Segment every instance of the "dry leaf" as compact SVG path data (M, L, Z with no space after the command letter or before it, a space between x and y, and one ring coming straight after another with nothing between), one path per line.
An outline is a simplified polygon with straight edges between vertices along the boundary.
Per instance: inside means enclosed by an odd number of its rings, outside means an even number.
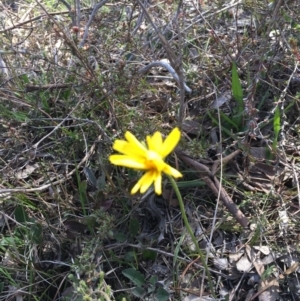
M39 166L39 165L40 164L36 163L32 165L26 165L26 167L16 173L15 176L18 179L25 179L29 177Z
M257 250L264 254L265 255L269 255L270 253L270 248L267 246L253 246L253 249Z
M211 106L211 108L216 109L220 107L225 103L229 101L231 98L231 91L229 90L227 91L226 91L221 95L215 99L215 100Z
M244 256L236 263L236 267L238 271L243 272L247 272L251 269L252 265L252 264L247 257L248 256Z

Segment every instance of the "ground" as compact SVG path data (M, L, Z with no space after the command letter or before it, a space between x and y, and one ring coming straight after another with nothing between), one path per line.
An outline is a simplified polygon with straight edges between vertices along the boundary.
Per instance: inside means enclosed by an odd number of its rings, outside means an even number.
M0 3L0 151L1 155L0 194L0 300L156 300L160 301L241 300L300 300L299 268L300 200L299 171L299 109L300 87L299 53L300 7L298 1L161 1L84 1L19 0ZM162 195L157 195L151 187L145 194L129 193L143 172L112 165L108 158L114 153L113 144L129 130L142 144L149 135L160 132L164 140L176 126L181 130L181 140L165 161L182 173L183 177L176 179L176 185L165 175L162 181Z

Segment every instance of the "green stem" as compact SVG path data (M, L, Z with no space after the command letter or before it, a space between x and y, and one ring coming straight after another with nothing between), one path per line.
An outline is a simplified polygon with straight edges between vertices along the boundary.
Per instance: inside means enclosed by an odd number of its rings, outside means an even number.
M175 181L172 176L168 176L169 179L178 199L180 209L184 223L193 242L199 255L201 262L203 265L208 278L209 285L212 295L215 297L211 276L205 257L199 246L193 231L188 221L184 206L183 200L181 194Z

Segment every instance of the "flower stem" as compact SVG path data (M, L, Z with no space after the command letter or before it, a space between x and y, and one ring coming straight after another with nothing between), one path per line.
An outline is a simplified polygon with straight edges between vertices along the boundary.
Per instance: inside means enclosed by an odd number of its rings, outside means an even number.
M202 263L208 278L209 285L212 295L215 297L211 276L205 257L199 246L193 231L188 221L184 206L183 200L181 194L177 185L175 181L172 177L168 175L168 177L175 192L178 199L180 209L185 226L196 248L197 252L199 255L201 262Z

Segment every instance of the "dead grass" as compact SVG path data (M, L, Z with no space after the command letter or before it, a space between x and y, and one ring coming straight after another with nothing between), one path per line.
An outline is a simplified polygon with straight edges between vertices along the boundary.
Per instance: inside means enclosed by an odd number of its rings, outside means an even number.
M174 1L146 3L103 2L89 25L90 4L83 0L79 9L69 11L68 2L32 1L19 0L13 5L8 0L0 3L0 118L1 185L0 238L0 300L125 300L248 300L299 300L298 257L300 195L298 166L299 148L299 23L300 10L298 1L278 1L269 5L262 1L225 4L220 1L186 1L179 9ZM140 139L158 130L167 135L174 126L182 127L182 140L170 163L179 167L185 177L177 183L185 202L186 214L208 264L214 291L209 290L208 280L193 243L184 228L177 199L169 184L164 182L163 198L152 194L131 196L129 192L139 176L138 172L112 167L108 163L112 142L128 129ZM231 69L235 60L243 92L244 108L240 112L232 95ZM276 107L279 111L280 134L276 137ZM240 123L232 123L237 114L242 117ZM146 71L144 67L154 62L155 66Z

